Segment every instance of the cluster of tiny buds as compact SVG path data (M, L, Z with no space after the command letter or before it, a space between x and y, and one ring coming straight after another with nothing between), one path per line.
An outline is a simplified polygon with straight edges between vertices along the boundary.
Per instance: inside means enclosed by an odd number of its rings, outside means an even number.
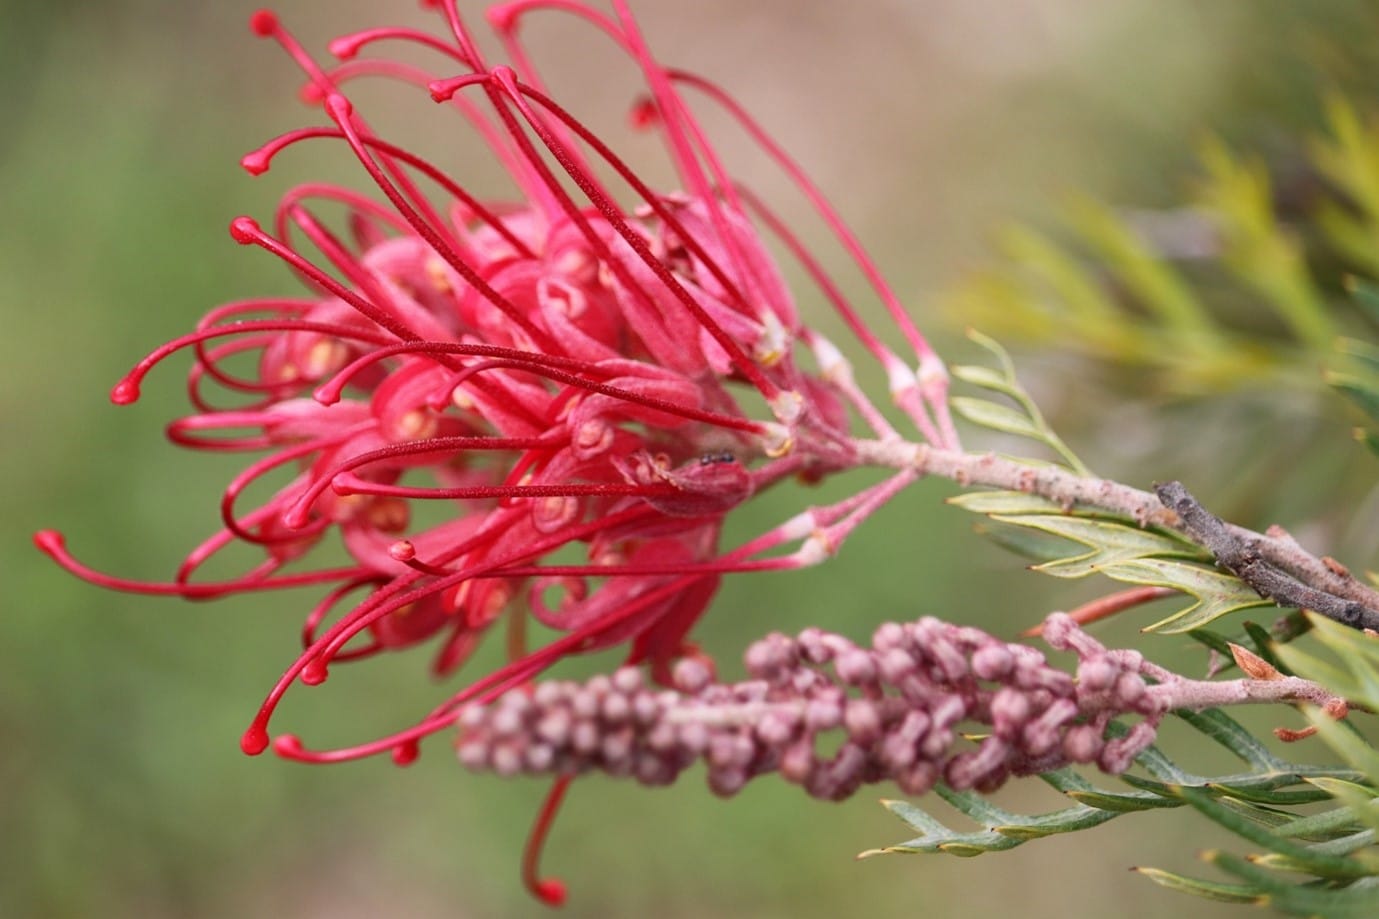
M982 631L927 618L908 624L886 623L875 631L871 648L860 647L841 636L810 627L793 639L777 632L751 645L744 658L750 679L732 684L714 682L711 666L697 658L684 658L673 671L674 689L649 687L637 667L625 667L582 683L548 680L466 709L460 716L459 758L468 769L502 774L567 775L596 771L654 786L671 783L690 765L703 759L712 791L729 797L755 776L774 772L820 799L842 800L864 784L890 780L911 796L925 793L939 779L956 789L996 790L1008 777L1038 773L1072 763L1093 764L1110 773L1120 773L1152 742L1167 703L1140 674L1144 659L1134 652L1107 650L1058 613L1045 624L1045 640L1080 657L1075 677L1050 665L1036 648L1000 641ZM1120 716L1137 716L1135 726L1108 740L1108 723Z

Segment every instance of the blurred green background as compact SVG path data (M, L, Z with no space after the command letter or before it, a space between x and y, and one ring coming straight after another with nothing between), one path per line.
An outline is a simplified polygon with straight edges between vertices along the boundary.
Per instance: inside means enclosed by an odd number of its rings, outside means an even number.
M0 8L0 341L5 597L0 635L0 916L509 916L540 912L517 885L517 855L545 786L462 774L441 738L408 770L377 761L316 769L239 754L238 735L291 656L309 592L196 604L105 593L62 574L30 546L34 529L60 527L81 559L131 577L162 578L217 520L216 497L238 462L182 453L161 440L162 424L183 412L178 363L155 374L138 406L116 411L107 389L145 350L188 329L208 306L231 298L297 291L272 258L234 246L224 228L240 212L265 218L293 178L356 179L339 153L302 152L258 181L236 168L239 155L275 133L319 118L296 103L294 66L243 27L253 3L2 1ZM1172 204L1192 173L1194 145L1207 128L1267 153L1316 125L1318 92L1339 85L1364 105L1373 95L1374 4L1156 0L1093 5L1082 0L872 1L850 12L831 0L640 2L634 5L662 58L708 73L737 92L834 196L928 328L943 325L925 304L983 253L983 232L999 219L1044 214L1071 189L1139 205ZM1160 890L1124 870L1139 863L1192 871L1194 851L1219 840L1205 823L1182 811L1148 815L979 860L886 858L854 863L853 854L909 836L874 800L895 790L874 788L841 805L820 804L767 777L723 803L694 774L662 792L593 777L578 783L551 840L545 867L571 884L570 916L1019 915L1023 917L1232 915ZM881 620L937 613L1008 635L1088 593L1037 577L971 532L971 520L940 503L946 487L924 482L865 527L834 562L810 572L730 581L699 633L730 674L747 640L816 623L863 639ZM418 652L338 672L320 690L296 692L280 718L312 740L347 742L405 722L441 697ZM556 90L614 139L633 90L599 45L558 18L531 33ZM1100 467L1137 485L1200 467L1202 452L1159 443L1125 447L1136 413L1064 418L1069 438ZM278 9L314 51L334 34L384 22L429 22L408 2L299 0ZM386 130L447 148L450 126L423 102L367 113ZM744 537L820 496L785 491L762 498L734 527ZM786 186L730 136L724 147L751 185L773 195ZM482 191L493 169L464 158L460 140L446 163ZM1185 641L1153 637L1146 647L1157 658L1189 660ZM1255 525L1273 520L1283 499L1246 503ZM1048 802L1031 786L1009 791L1011 803ZM634 156L650 155L649 140L630 140ZM1134 622L1106 634L1129 641Z

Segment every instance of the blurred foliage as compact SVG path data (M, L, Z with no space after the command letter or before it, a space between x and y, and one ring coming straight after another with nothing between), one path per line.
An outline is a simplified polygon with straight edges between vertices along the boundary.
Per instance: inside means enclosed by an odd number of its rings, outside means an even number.
M990 522L982 531L1008 548L1039 561L1032 569L1061 578L1078 579L1097 574L1125 583L1171 588L1193 599L1193 603L1146 627L1143 631L1184 632L1198 629L1231 612L1271 604L1237 578L1214 567L1210 553L1167 528L1147 527L1132 519L1090 506L1063 507L1045 498L1017 491L974 491L950 499L948 503L986 516ZM973 330L968 337L993 355L998 366L959 365L952 368L953 378L997 396L1003 401L957 395L950 400L958 414L973 424L994 432L1040 443L1058 459L1054 464L1075 475L1089 477L1093 474L1054 431L1018 379L1011 358L997 342ZM1022 459L1022 463L1037 467L1047 461Z
M962 281L946 298L951 315L1012 341L1078 351L1108 365L1147 369L1160 389L1175 395L1197 395L1244 387L1311 386L1316 365L1331 360L1338 328L1360 324L1366 316L1345 290L1353 273L1375 276L1379 265L1379 122L1365 124L1351 105L1333 96L1326 105L1328 133L1311 144L1310 194L1290 206L1262 159L1234 155L1218 137L1201 145L1202 174L1188 203L1169 211L1119 211L1082 196L1067 204L1062 233L1054 235L1023 224L1010 224L996 235L1001 262Z
M1203 881L1155 868L1136 869L1164 887L1227 903L1267 905L1289 916L1371 916L1379 906L1379 853L1375 846L1374 778L1379 775L1354 764L1373 748L1351 742L1353 755L1345 766L1298 765L1276 757L1238 722L1215 709L1201 713L1179 712L1175 715L1205 739L1225 747L1247 770L1208 777L1181 768L1156 748L1150 748L1135 761L1144 774L1133 772L1120 777L1130 790L1111 790L1094 785L1071 768L1040 775L1041 780L1074 803L1070 806L1030 817L998 807L979 795L939 787L937 795L980 827L974 831L955 831L911 803L888 800L885 807L920 834L915 839L864 854L944 854L968 857L1011 849L1033 840L1089 829L1126 815L1187 806L1229 832L1268 850L1268 855L1242 860L1214 850L1203 856L1246 883ZM1307 875L1302 881L1274 875L1273 870ZM1323 717L1328 730L1345 731Z
M1379 126L1364 124L1351 106L1334 96L1326 106L1330 134L1311 145L1316 169L1330 184L1293 226L1284 225L1268 172L1261 162L1235 157L1216 139L1203 146L1204 177L1191 208L1150 233L1145 223L1084 199L1072 204L1067 222L1074 238L1062 243L1025 226L1011 226L1000 237L1006 263L967 281L953 301L966 320L978 315L1007 333L1047 345L1077 348L1098 360L1150 368L1164 389L1180 396L1252 385L1265 388L1326 383L1347 397L1368 421L1356 437L1379 453L1379 347L1357 337L1336 337L1339 326L1361 329L1379 319L1379 290L1354 274L1318 278L1302 240L1311 236L1357 272L1372 278L1379 263ZM1131 793L1101 790L1069 768L1040 777L1075 804L1031 817L996 806L979 795L940 788L938 796L979 826L975 831L954 830L910 802L886 802L892 812L921 834L910 841L870 853L942 853L971 856L1014 848L1033 839L1090 829L1127 813L1185 806L1260 850L1244 858L1216 848L1201 856L1230 877L1224 883L1151 867L1136 870L1166 888L1225 903L1263 905L1292 916L1365 917L1379 913L1379 750L1349 721L1337 722L1333 713L1307 712L1315 730L1344 765L1299 764L1278 759L1243 725L1215 711L1174 714L1248 766L1246 773L1208 776L1184 770L1164 749L1152 748L1136 761L1145 773L1122 776ZM1000 525L990 534L1009 547L1041 561L1033 569L1067 578L1099 573L1136 584L1173 587L1198 601L1147 627L1145 631L1188 632L1215 651L1229 655L1232 641L1203 627L1236 609L1272 605L1181 537L1078 506L1064 507L1020 492L978 491L949 500ZM1236 643L1252 643L1264 666L1313 680L1364 712L1379 712L1379 637L1296 612L1269 630L1248 623ZM956 366L954 378L1006 399L1004 403L958 396L954 406L968 421L994 432L1042 443L1067 472L1089 473L1052 430L1016 377L1010 357L985 335L969 336L996 357L997 367ZM1229 322L1219 293L1175 264L1186 253L1205 260L1269 312L1271 322L1242 325ZM1325 657L1290 643L1308 633ZM1309 370L1322 362L1330 368L1309 384Z

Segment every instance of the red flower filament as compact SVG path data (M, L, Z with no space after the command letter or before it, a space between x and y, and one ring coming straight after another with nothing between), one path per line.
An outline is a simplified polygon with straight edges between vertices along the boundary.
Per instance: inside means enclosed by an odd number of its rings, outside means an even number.
M857 387L840 351L801 321L762 234L776 236L887 374L895 402L929 443L954 448L943 366L853 236L795 164L727 95L704 79L656 64L623 1L610 16L572 0L516 0L488 11L513 66L487 64L451 1L435 4L451 33L447 38L402 28L373 29L338 38L328 46L341 62L322 68L267 11L251 18L254 32L277 41L308 75L305 98L320 105L330 123L289 132L242 158L250 174L266 173L276 157L316 139L344 144L363 168L374 194L326 184L298 185L283 196L270 232L246 216L232 221L232 237L283 260L311 291L307 297L241 301L213 309L192 332L153 351L112 389L117 405L135 401L146 373L174 352L194 352L187 388L195 413L168 425L169 439L197 451L265 451L229 483L220 500L224 527L189 553L169 583L130 581L95 572L73 558L56 532L38 533L37 544L72 573L108 588L198 598L316 584L326 591L302 627L304 649L271 690L241 742L254 755L270 746L269 722L283 694L293 683L320 684L334 664L435 639L434 671L458 668L497 618L530 614L562 636L532 651L511 640L509 664L470 683L408 729L355 746L313 751L289 733L271 741L281 757L328 763L390 751L400 764L414 759L419 739L451 726L466 703L487 701L526 682L564 656L620 645L664 680L725 573L812 565L832 552L854 527L917 477L904 470L836 505L811 509L732 549L719 546L723 521L733 508L787 477L814 479L857 466L854 416L882 440L900 435ZM668 194L651 189L596 135L547 95L519 37L524 16L541 7L569 13L604 33L641 67L650 95L633 109L633 125L660 132L684 190ZM680 92L686 88L727 111L800 187L866 276L915 357L913 366L888 349L787 226L727 173ZM481 199L432 161L376 135L345 94L351 81L376 75L419 86L476 132L519 189L517 200ZM226 546L248 543L263 557L238 577L210 583L196 574ZM432 74L400 61L357 56L384 42L409 42L436 54L447 71ZM313 547L334 533L351 559L343 568L307 569ZM273 476L291 477L257 508L239 507L243 492ZM418 502L440 502L451 512L446 522L426 528L412 524ZM557 883L536 879L534 845L525 865L528 882L548 902L563 896ZM205 393L212 383L243 403L219 408ZM578 546L583 563L555 564L551 555ZM321 211L344 208L341 228L329 227ZM552 801L532 838L539 844L554 808ZM814 371L800 367L800 351L812 350Z

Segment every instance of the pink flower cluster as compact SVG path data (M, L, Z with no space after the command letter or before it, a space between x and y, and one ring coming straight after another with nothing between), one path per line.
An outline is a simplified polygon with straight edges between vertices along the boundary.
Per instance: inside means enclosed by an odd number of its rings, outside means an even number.
M842 636L810 627L793 639L777 632L753 644L744 655L749 680L733 684L714 683L701 662L687 658L675 666L675 688L652 692L635 668L626 667L583 683L545 679L530 693L517 689L486 705L467 705L460 718L459 759L469 769L506 775L577 774L596 771L654 786L672 783L689 765L703 759L709 788L723 797L734 795L753 777L775 772L816 798L840 801L866 784L893 780L906 794L923 795L940 779L956 790L995 791L1011 777L1051 771L1071 763L1094 764L1106 772L1121 773L1152 743L1167 706L1138 671L1144 660L1134 652L1106 650L1061 612L1045 622L1052 645L1079 654L1076 680L1031 647L1003 642L977 629L925 618L913 623L884 623L874 633L872 648L861 648ZM1106 739L1109 722L1123 715L1141 719L1122 736ZM975 749L964 743L960 725L985 725L991 733L974 737Z
M563 656L622 644L660 680L691 647L686 637L727 572L809 565L832 552L853 527L917 476L904 470L836 505L811 509L729 550L719 545L726 513L787 477L812 480L858 464L854 424L885 440L900 436L857 386L841 351L803 323L769 248L789 252L884 372L894 401L930 444L954 447L943 366L849 231L794 163L713 83L656 63L623 0L607 13L573 0L516 0L488 10L513 66L488 63L452 1L433 3L450 34L378 27L331 41L334 65L320 66L268 11L253 15L252 30L279 43L307 74L306 98L320 106L326 123L289 132L243 158L245 170L260 175L282 154L319 140L344 145L360 164L373 192L320 183L299 184L283 196L270 231L246 216L232 221L232 237L280 258L306 286L307 296L226 303L139 363L111 394L119 405L137 400L144 376L168 355L189 349L195 356L186 387L195 412L168 425L171 440L195 450L258 452L220 496L222 528L189 553L169 583L132 582L93 571L69 554L58 532L38 533L38 545L72 572L106 587L198 598L311 584L325 592L303 625L303 649L269 694L242 741L249 754L270 746L269 718L290 685L321 683L334 663L433 641L436 672L457 668L496 621L508 617L510 664L475 680L406 730L346 749L310 752L292 735L278 735L272 746L289 758L319 763L390 751L402 763L415 756L417 739L453 724L462 706L522 685ZM683 189L667 193L649 188L604 142L548 95L519 35L526 14L546 6L605 36L641 68L648 92L634 105L634 124L662 135ZM871 284L915 357L903 361L880 340L789 228L726 170L687 104L686 90L727 111L797 183ZM346 95L353 81L376 77L412 84L483 139L517 190L510 198L480 197L434 161L376 134ZM257 547L260 561L236 578L210 582L197 574L229 546ZM411 44L433 60L435 69L365 53L387 43ZM562 636L535 650L526 649L520 622L527 612ZM311 568L314 549L337 537L349 555L342 567ZM237 397L231 408L212 400L212 386ZM248 509L242 495L272 493Z

